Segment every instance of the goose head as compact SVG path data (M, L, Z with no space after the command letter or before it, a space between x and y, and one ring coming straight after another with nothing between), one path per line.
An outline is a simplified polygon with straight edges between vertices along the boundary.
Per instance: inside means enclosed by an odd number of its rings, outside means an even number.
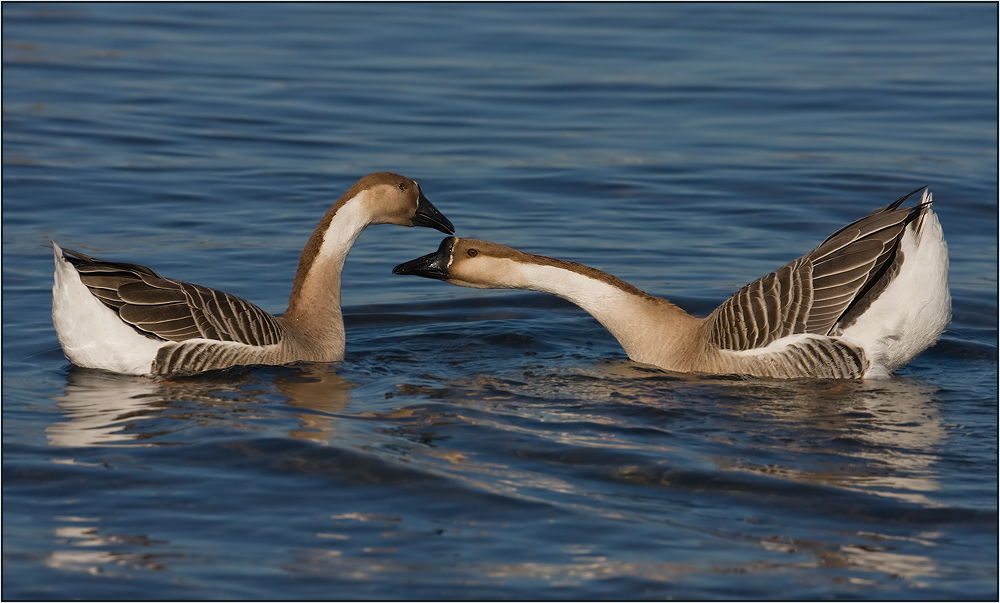
M475 239L458 238L453 236L444 238L435 252L396 266L393 270L394 275L413 275L440 280L459 286L486 289L523 288L523 283L518 282L518 265L529 260L532 256L503 245Z
M418 183L406 177L389 172L375 172L363 177L350 188L341 198L337 205L360 202L366 206L371 224L393 224L403 226L422 226L436 229L446 234L454 234L454 226L424 195Z
M322 218L301 253L286 317L297 318L318 308L334 309L339 313L340 276L343 264L356 239L367 226L375 224L392 224L409 227L422 226L436 229L447 234L454 234L454 226L423 194L417 182L403 176L389 172L376 172L364 176L348 189Z

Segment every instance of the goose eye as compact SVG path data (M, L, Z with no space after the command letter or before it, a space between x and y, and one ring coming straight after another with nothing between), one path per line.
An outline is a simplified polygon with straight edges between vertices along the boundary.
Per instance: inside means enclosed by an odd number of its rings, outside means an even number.
M471 258L471 257L475 257L478 255L478 251L475 249L470 249L467 251L467 255Z
M402 191L406 190L406 186L404 182L400 182L398 185L398 188Z

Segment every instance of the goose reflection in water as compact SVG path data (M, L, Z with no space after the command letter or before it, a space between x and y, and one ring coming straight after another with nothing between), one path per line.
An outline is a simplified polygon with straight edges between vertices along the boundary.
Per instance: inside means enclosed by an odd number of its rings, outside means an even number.
M757 436L773 440L780 448L808 454L838 454L836 462L829 467L817 463L815 468L767 466L747 462L733 463L738 457L719 457L716 462L720 468L771 475L805 484L817 484L893 498L925 506L940 506L924 494L941 489L933 465L939 460L934 451L946 437L939 415L932 402L931 388L909 379L895 379L881 382L850 382L835 384L805 381L793 384L759 382L733 385L731 391L741 399L732 412L745 418L754 418L752 424ZM845 459L858 459L857 464L845 466Z
M750 472L804 484L829 486L933 506L939 505L924 494L941 489L934 466L938 459L935 451L947 437L932 398L933 388L917 380L902 377L881 381L778 380L706 377L663 371L631 362L610 361L569 375L564 371L530 373L530 382L519 381L514 392L507 382L489 377L477 379L476 385L464 384L465 389L481 388L545 400L584 400L588 403L546 409L547 420L609 424L622 423L622 412L601 411L600 404L627 405L663 412L662 428L671 432L689 427L692 420L720 434L714 440L746 451L726 449L710 459L722 471ZM835 462L807 470L809 458L788 455L789 450ZM631 473L628 480L660 480L651 473L643 477ZM719 402L706 409L704 399L714 398ZM664 437L661 448L668 450L672 439ZM702 419L694 417L698 413L713 415ZM625 442L615 441L608 445L620 446ZM752 460L767 458L767 464ZM781 466L782 460L795 465ZM769 448L779 454L767 454Z
M885 573L922 586L922 579L937 576L940 570L932 557L896 552L904 542L931 548L940 534L926 533L913 538L874 528L857 494L895 498L923 507L941 506L926 494L941 489L935 453L947 436L928 385L904 377L881 382L785 381L706 378L662 371L630 362L613 361L581 370L527 371L522 379L487 376L448 383L452 391L469 393L465 404L487 403L493 408L535 417L544 423L575 427L550 432L554 452L538 457L555 477L561 464L573 464L578 472L593 463L597 471L587 473L591 478L647 488L697 492L743 502L776 496L786 504L830 505L830 516L851 516L869 529L843 531L832 537L821 527L816 538L789 538L787 526L777 517L747 517L745 531L726 533L718 529L712 535L737 542L754 542L763 549L810 555L810 561L771 562L719 571L766 572L783 568L838 567L870 572L874 583ZM527 564L482 567L483 575L518 577L543 575L575 580L594 569L585 564L551 565ZM641 576L668 580L704 569L665 564L600 564L607 577ZM715 431L708 439L718 444L699 459L686 456L674 437L675 433ZM519 481L517 468L492 465L496 481L518 484L516 489L542 486ZM582 496L575 510L600 514L607 512L594 502L597 493L577 489ZM609 468L597 459L608 451L636 460L642 464ZM638 522L663 520L638 513L627 518ZM659 422L664 436L658 439L647 432ZM626 434L633 428L648 434L633 440ZM550 401L528 409L525 399ZM705 470L701 460L708 460L716 470ZM476 423L476 412L460 418ZM627 457L628 448L638 449L638 456ZM719 401L705 408L704 400L714 398ZM454 472L471 471L469 463ZM642 462L649 455L658 460Z
M50 445L60 447L84 447L110 444L148 446L170 444L165 438L168 434L190 427L186 421L206 422L206 409L215 409L219 414L207 415L218 421L241 421L260 417L259 396L272 392L267 384L262 382L262 372L239 369L218 374L192 377L176 381L163 381L71 366L63 395L54 399L67 420L51 424L45 429ZM289 405L306 410L295 417L301 427L288 431L292 438L325 443L334 437L336 419L333 414L346 408L350 402L350 391L355 386L324 363L266 369L273 376L273 382ZM169 427L163 419L178 420Z
M621 508L607 509L587 484L610 480L621 486L703 492L726 499L755 500L777 492L786 503L829 505L832 515L841 516L859 494L892 497L924 507L937 506L926 494L940 489L936 453L946 435L929 387L907 378L870 382L732 380L671 374L627 362L610 362L586 369L532 370L515 379L480 376L436 380L442 387L430 393L401 383L391 412L372 412L360 406L348 417L353 384L326 365L309 365L236 372L165 382L72 368L58 406L68 419L47 428L51 446L168 445L171 434L213 421L249 424L266 416L276 395L292 410L297 427L284 431L291 438L329 444L337 435L338 421L353 419L398 427L371 430L377 437L406 445L379 447L405 455L418 472L422 467L472 488L515 498L541 498L577 513L620 516ZM788 537L787 525L770 517L750 517L739 532L714 531L712 536L737 543L752 542L763 549L799 554L794 561L715 569L722 571L767 572L782 568L841 567L900 577L915 583L939 573L931 557L893 552L899 540L915 539L876 529L862 516L866 529L832 535L820 528L816 538ZM483 564L482 575L498 579L544 575L577 581L598 570L604 576L674 579L700 568L657 564L599 564L582 561L576 564ZM505 451L534 440L544 453L550 443L559 454L533 457L528 446L515 457L475 463L478 444L467 439L480 421L510 432ZM329 555L320 547L309 553L307 567L322 571L357 564L377 573L364 559ZM671 435L707 430L714 432L702 458L690 458ZM551 428L526 435L502 419L509 412L522 419L537 416ZM560 470L551 464L572 463L587 478L577 484L558 479ZM52 564L81 564L79 556L62 551ZM433 428L437 448L415 436ZM626 520L649 521L641 512L629 512ZM933 546L937 535L927 533L920 545ZM618 466L622 458L634 458L640 466ZM645 435L630 439L631 428L639 428ZM664 438L653 437L659 423ZM442 415L441 404L456 410ZM427 398L441 399L428 409ZM611 433L585 426L600 425ZM379 528L388 535L396 528Z
M71 571L116 578L130 578L129 570L136 569L155 570L162 569L164 565L163 561L152 556L137 552L128 552L121 550L100 550L105 547L119 549L131 547L145 548L155 544L160 545L167 543L162 540L151 540L146 535L113 533L103 526L100 519L70 516L56 516L52 519L56 525L54 539L63 547L48 554L44 562L48 567L64 571Z
M568 393L594 402L606 400L684 413L687 399L702 399L708 387L740 424L728 426L733 446L752 446L755 450L746 454L722 453L712 460L719 469L766 475L805 484L825 485L934 506L924 493L940 489L933 466L938 457L932 451L944 440L944 431L927 387L905 378L876 382L831 382L804 380L799 382L747 381L674 377L629 363L608 363L584 379L538 374L529 382L518 382L516 394L558 398ZM270 391L257 372L239 371L167 382L71 367L64 395L55 400L68 420L51 424L46 430L50 445L62 447L98 446L108 444L163 445L165 435L188 427L181 422L169 428L162 418L205 421L205 406L224 408L217 420L237 421L260 416L259 398ZM296 415L299 427L288 432L292 438L320 443L332 441L339 413L349 406L353 384L324 363L271 369L273 383L289 405L306 411ZM745 460L762 458L762 447L784 451L793 450L806 454L837 454L836 464L804 469L800 457L796 467ZM577 406L549 418L554 420L615 423L615 416ZM452 382L452 391L502 393L488 376ZM391 423L394 416L375 413ZM851 457L859 460L855 465L843 461ZM629 481L643 478L630 473ZM621 440L608 445L622 446Z

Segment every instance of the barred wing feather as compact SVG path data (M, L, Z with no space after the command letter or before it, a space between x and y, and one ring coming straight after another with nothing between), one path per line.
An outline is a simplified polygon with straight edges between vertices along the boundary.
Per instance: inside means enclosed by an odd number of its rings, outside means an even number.
M263 346L280 342L284 334L284 328L272 315L241 298L202 286L163 277L150 269L140 265L99 260L78 252L66 249L63 255L77 270L84 285L105 305L118 313L122 320L145 336L165 341L182 342L197 338L241 343L254 346Z
M899 244L904 228L930 206L925 202L911 208L898 209L901 203L921 189L917 189L891 204L837 231L810 253L747 285L722 304L707 318L710 342L722 349L741 351L761 348L780 338L797 334L836 335L855 321L882 292L895 276L903 259Z

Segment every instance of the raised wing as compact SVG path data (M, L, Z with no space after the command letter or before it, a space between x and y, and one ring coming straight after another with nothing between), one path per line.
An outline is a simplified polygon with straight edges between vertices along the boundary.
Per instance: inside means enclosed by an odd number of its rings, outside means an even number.
M710 341L722 349L745 350L760 348L782 337L795 334L835 335L853 323L871 304L894 278L903 259L899 244L904 228L930 206L925 198L913 208L899 208L900 204L921 189L917 189L889 205L837 231L810 253L747 285L718 307L707 319Z
M122 320L146 336L167 341L181 342L197 338L235 342L256 346L263 346L278 343L284 335L284 328L273 316L256 306L238 297L202 286L162 277L150 269L140 265L99 260L75 251L63 249L63 257L74 265L90 292L107 306L118 313Z

